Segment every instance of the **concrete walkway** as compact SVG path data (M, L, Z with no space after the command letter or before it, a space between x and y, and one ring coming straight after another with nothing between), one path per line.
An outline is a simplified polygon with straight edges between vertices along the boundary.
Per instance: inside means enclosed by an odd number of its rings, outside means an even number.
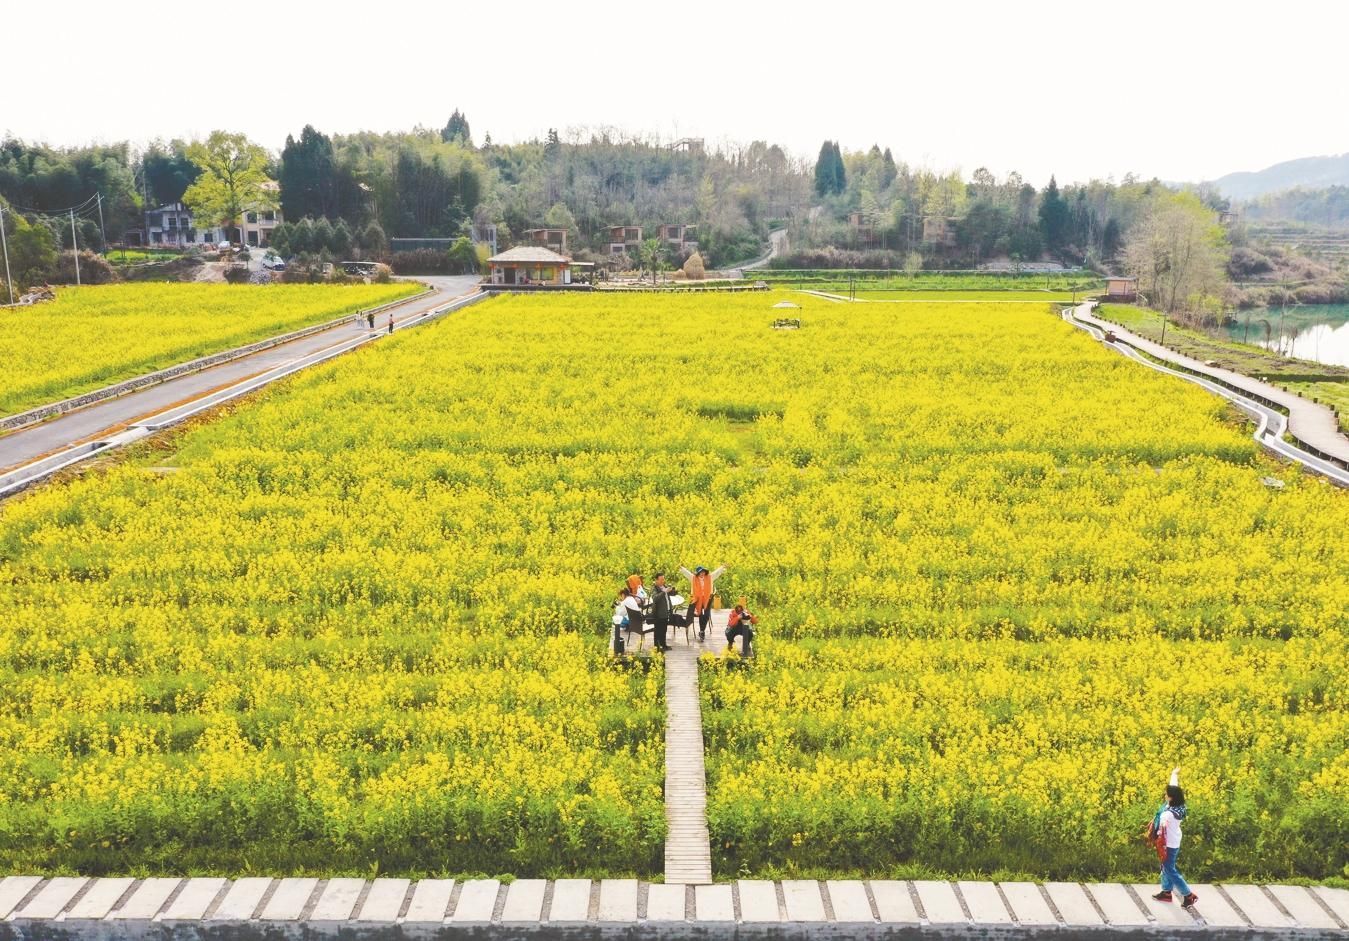
M1049 929L1116 938L1129 934L1156 938L1203 932L1205 937L1299 936L1349 937L1349 891L1322 887L1236 885L1194 886L1201 899L1193 911L1151 900L1152 884L816 880L742 881L707 885L650 884L631 879L499 880L255 878L50 878L15 876L0 880L0 937L176 938L237 937L239 928L252 928L250 936L300 937L315 934L514 936L613 933L686 936L691 928L720 937L786 937L831 930L864 937L928 934L1036 937Z
M1242 394L1271 402L1288 413L1288 433L1304 446L1349 468L1349 439L1339 432L1337 420L1329 408L1249 376L1205 364L1173 351L1111 322L1095 316L1092 303L1077 306L1074 315L1077 320L1114 333L1118 339L1151 357L1181 366L1186 370L1211 378Z
M1284 458L1297 463L1341 486L1349 487L1349 470L1322 454L1285 441L1289 418L1256 390L1248 391L1211 374L1224 371L1201 367L1196 370L1183 365L1189 359L1159 348L1173 358L1174 366L1158 357L1153 359L1129 340L1127 331L1115 330L1116 340L1105 341L1105 331L1114 327L1099 322L1095 318L1083 319L1087 305L1063 310L1065 319L1125 355L1152 369L1169 374L1198 385L1215 394L1227 399L1252 416L1256 423L1252 436L1259 444ZM1300 400L1304 406L1319 407L1305 400Z

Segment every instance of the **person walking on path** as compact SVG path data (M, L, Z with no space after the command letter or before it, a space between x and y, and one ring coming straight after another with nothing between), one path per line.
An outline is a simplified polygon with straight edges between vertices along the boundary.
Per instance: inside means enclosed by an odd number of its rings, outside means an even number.
M392 313L388 314L387 329L388 334L392 334L394 330L394 317Z
M744 637L744 655L749 656L752 652L752 642L754 634L753 626L757 624L757 617L748 610L746 604L746 600L743 596L730 612L726 634L727 646L733 648L736 637Z
M667 641L667 634L672 614L672 606L670 588L666 585L664 573L657 573L655 577L651 609L651 618L654 628L653 636L655 649L666 652L671 649Z
M1160 891L1152 896L1156 901L1173 902L1173 890L1182 894L1182 906L1189 909L1196 904L1198 897L1191 889L1177 868L1177 859L1182 838L1181 823L1187 813L1184 793L1178 783L1179 768L1173 770L1168 786L1165 790L1164 802L1154 819L1151 829L1157 842L1161 860Z
M699 642L704 642L708 625L711 617L715 582L718 577L726 572L727 567L723 565L710 572L704 566L697 566L693 572L682 566L678 570L691 584L691 599L689 614L691 618L697 617Z
M375 314L373 310L367 312L366 317L368 329L373 330L375 326Z

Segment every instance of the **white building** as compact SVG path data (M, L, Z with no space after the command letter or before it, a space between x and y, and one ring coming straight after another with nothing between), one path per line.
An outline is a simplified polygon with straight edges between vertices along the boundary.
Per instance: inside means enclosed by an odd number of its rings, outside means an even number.
M197 229L191 211L180 201L147 211L145 218L146 244L152 246L211 246L223 241L254 247L262 247L269 244L272 232L283 220L281 210L275 209L246 211L239 225L226 228L218 226ZM269 182L263 187L274 194L279 193L279 186L274 182Z
M146 244L152 246L165 246L184 247L198 243L191 213L183 203L175 202L147 211L145 217Z

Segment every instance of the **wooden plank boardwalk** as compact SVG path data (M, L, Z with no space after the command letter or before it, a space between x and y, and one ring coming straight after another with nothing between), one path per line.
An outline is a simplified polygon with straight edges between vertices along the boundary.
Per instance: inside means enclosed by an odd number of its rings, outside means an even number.
M649 936L687 937L692 926L703 936L737 936L740 926L752 926L754 937L799 935L805 928L845 930L848 937L893 937L918 931L948 938L954 934L1027 938L1043 937L1045 931L1065 931L1067 936L1175 938L1178 931L1217 938L1349 938L1349 889L1275 885L1195 885L1200 901L1192 911L1150 899L1154 885L882 880L743 880L712 885L650 884L633 879L522 879L506 884L496 879L328 879L112 878L10 876L0 879L0 937L159 941L166 937L208 941L224 926L246 927L263 936L370 938L409 937L558 937L558 927L625 929Z
M725 647L726 611L714 611L705 644L699 644L694 626L686 632L683 628L672 628L668 639L673 649L666 656L666 753L665 799L667 827L665 851L665 879L667 883L707 884L712 882L710 843L706 811L707 800L703 734L698 683L697 658L704 652L719 653Z

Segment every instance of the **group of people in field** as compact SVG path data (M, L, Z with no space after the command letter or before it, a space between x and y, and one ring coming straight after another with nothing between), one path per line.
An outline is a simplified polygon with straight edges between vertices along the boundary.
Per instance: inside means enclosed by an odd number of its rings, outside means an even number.
M678 572L689 582L689 597L686 602L667 582L664 572L654 574L652 586L648 589L641 575L630 575L620 590L614 605L613 617L615 653L623 652L622 634L628 632L645 633L645 624L652 627L654 649L663 652L670 650L668 631L671 626L688 628L697 625L699 643L705 643L713 609L715 582L728 569L724 565L710 571L701 565L692 571L680 565ZM727 645L731 645L742 637L746 653L751 649L754 626L759 620L747 607L745 598L741 598L730 612L726 634ZM688 604L682 612L677 609Z

